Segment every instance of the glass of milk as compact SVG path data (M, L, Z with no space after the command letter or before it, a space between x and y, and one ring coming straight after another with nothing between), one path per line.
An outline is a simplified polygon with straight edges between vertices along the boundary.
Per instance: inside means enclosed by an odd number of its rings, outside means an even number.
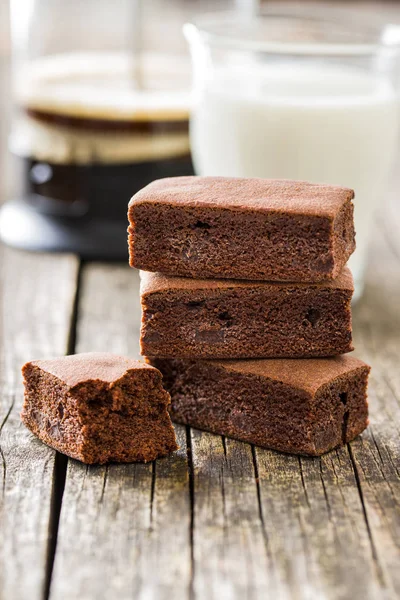
M298 179L347 186L355 189L355 215L357 248L349 263L355 279L355 300L362 294L367 252L376 207L384 201L390 175L397 153L399 121L398 97L400 76L400 30L396 25L379 26L373 21L349 18L346 13L324 10L322 16L314 9L272 8L258 16L229 13L206 16L184 27L184 32L190 46L194 73L194 104L190 125L191 147L196 173L202 175Z

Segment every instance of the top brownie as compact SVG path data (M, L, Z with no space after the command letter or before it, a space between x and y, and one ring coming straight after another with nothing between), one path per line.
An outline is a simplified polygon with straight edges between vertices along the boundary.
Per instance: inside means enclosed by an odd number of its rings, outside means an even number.
M355 248L355 241L352 200L355 192L347 188L285 180L249 179L217 177L177 177L154 181L135 195L128 204L130 265L144 270L194 278L223 278L256 280L316 282L334 278L339 274Z

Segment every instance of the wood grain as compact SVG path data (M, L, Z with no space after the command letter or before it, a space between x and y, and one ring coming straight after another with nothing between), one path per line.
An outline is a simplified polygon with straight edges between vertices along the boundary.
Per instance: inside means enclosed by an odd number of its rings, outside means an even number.
M371 424L366 434L352 445L351 450L365 508L365 512L378 561L390 593L395 597L400 596L400 433L400 381L399 368L400 346L400 246L397 233L381 222L376 236L366 283L365 295L354 313L355 341L358 355L363 356L372 366L369 397Z
M256 449L261 495L261 504L266 532L280 581L286 582L290 589L289 597L304 598L381 598L383 588L378 576L352 464L347 447L317 459L292 457L261 449Z
M50 599L151 598L164 599L188 597L191 575L190 529L191 520L189 478L186 449L186 430L182 427L176 427L180 450L171 456L152 464L112 465L105 467L86 467L74 461L69 461L61 513L57 549L50 595ZM88 265L83 272L77 328L76 351L102 350L137 356L140 315L137 272L124 266Z
M194 574L193 589L196 598L218 599L223 598L281 598L282 586L278 587L272 575L271 563L268 545L259 511L257 484L254 469L251 445L212 434L191 429L191 447L193 470L194 512L193 535Z
M35 358L64 354L67 350L77 280L78 262L74 257L28 254L0 249L1 273L1 310L0 415L0 471L2 487L0 491L0 597L7 599L38 599L44 597L46 586L48 555L51 545L51 537L55 532L51 530L53 490L55 467L55 452L38 441L21 423L19 417L23 393L20 369L25 362Z

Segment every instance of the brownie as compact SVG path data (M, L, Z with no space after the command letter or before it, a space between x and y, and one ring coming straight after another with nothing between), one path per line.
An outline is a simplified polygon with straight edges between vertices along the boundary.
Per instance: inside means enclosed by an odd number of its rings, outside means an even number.
M255 444L264 447L290 453L317 456L352 440L368 426L367 382L370 368L358 359L345 355L333 358L317 359L281 359L226 361L196 361L177 359L155 359L150 361L162 371L166 387L171 395L171 416L174 421Z
M158 370L141 362L107 353L87 353L46 360L39 360L25 364L22 370L25 388L24 402L21 417L25 425L45 443L62 453L86 463L131 462L147 462L166 455L177 449L174 431L168 414L169 396L162 386L162 376Z
M337 277L355 248L352 199L355 193L350 189L295 181L214 177L177 177L154 181L135 195L128 204L130 265L143 270L196 278L225 278L232 279L315 282Z
M235 280L199 280L173 277L141 271L141 295L142 311L141 350L144 355L163 358L229 358L310 357L332 356L353 350L350 305L353 289L353 280L350 270L346 267L336 279L319 283L285 283L247 282Z

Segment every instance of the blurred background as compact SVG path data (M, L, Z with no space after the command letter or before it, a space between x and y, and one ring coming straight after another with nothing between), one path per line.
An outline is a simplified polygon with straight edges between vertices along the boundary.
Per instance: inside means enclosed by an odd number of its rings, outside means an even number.
M356 223L358 249L350 264L356 281L356 297L360 296L375 209L393 186L399 139L400 3L391 1L305 2L238 0L69 0L0 0L0 88L1 193L0 238L9 245L25 249L74 252L87 259L126 260L126 206L130 196L155 178L189 174L301 179L356 188Z

